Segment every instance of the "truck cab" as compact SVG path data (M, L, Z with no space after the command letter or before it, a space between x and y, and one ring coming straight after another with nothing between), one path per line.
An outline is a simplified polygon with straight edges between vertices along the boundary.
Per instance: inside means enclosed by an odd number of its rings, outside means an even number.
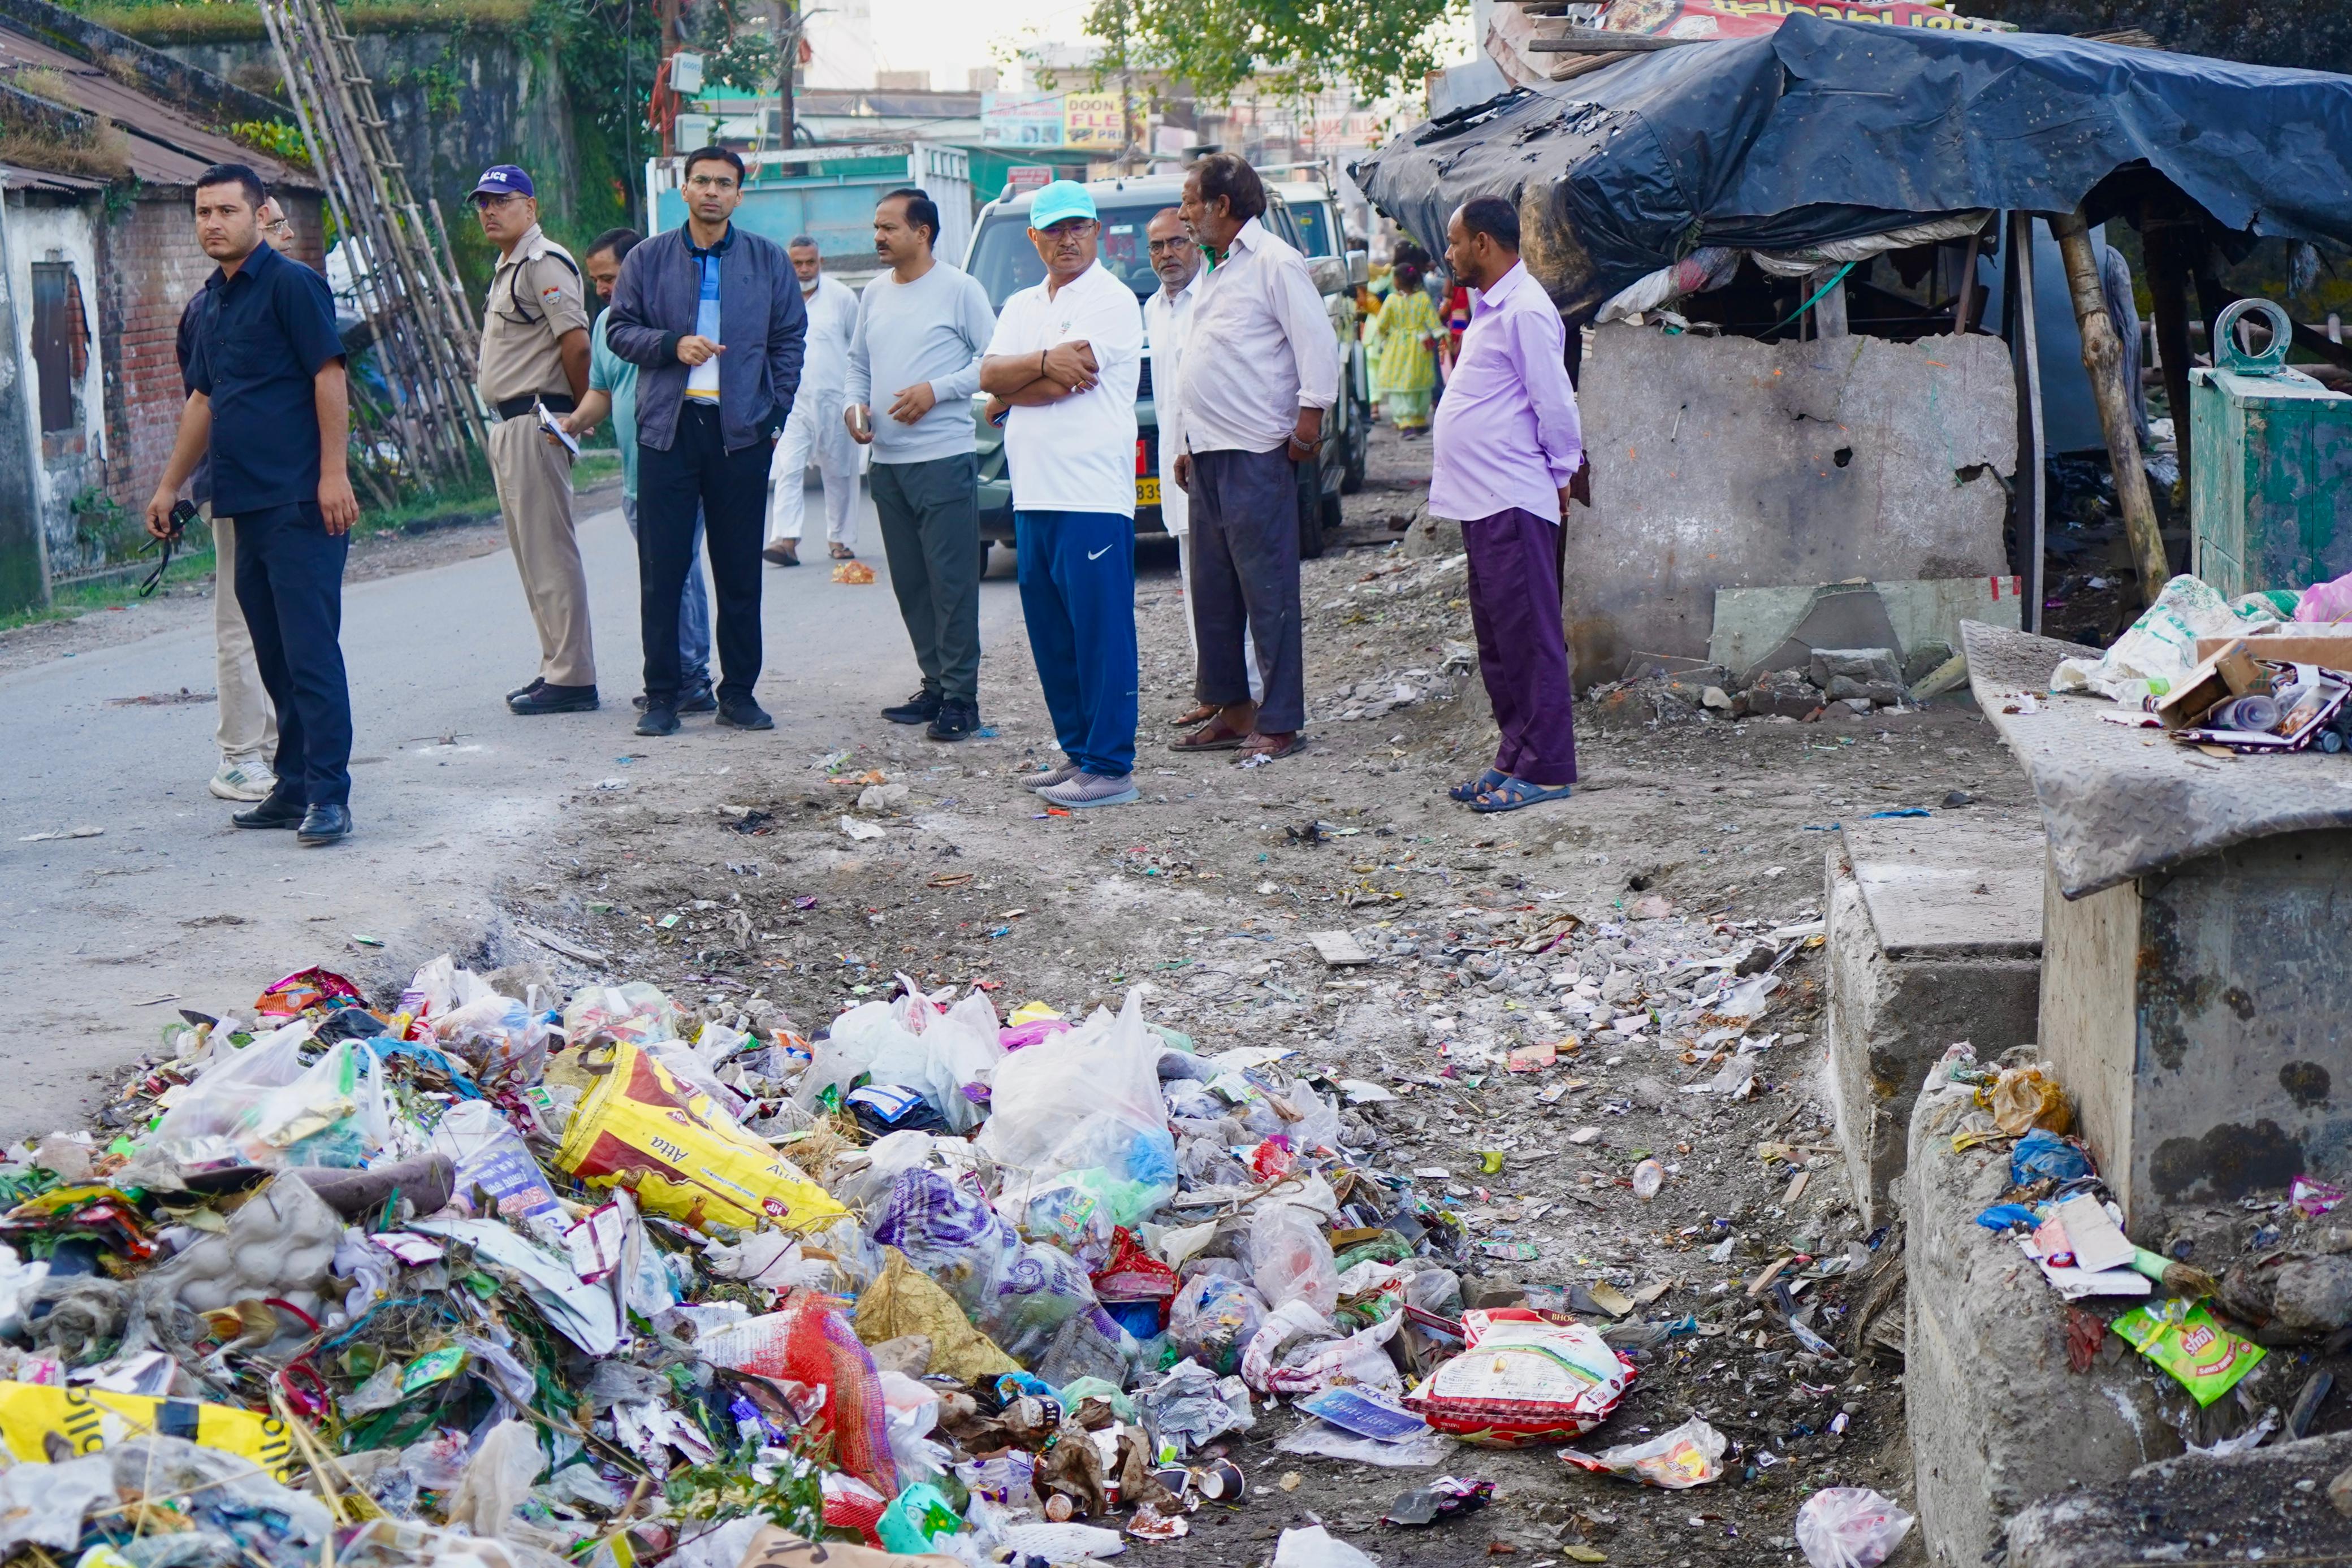
M1344 327L1334 318L1343 366L1341 406L1332 411L1334 433L1317 460L1297 465L1301 556L1320 555L1327 532L1339 526L1339 495L1361 483L1368 422L1349 367L1361 350L1356 345L1346 262L1319 259L1315 241L1288 206L1284 187L1269 183L1265 226L1307 255L1325 300L1345 299L1349 320ZM1144 230L1153 215L1181 202L1181 177L1154 176L1090 182L1101 225L1099 261L1144 301L1160 286L1149 259ZM1042 281L1045 271L1027 235L1030 192L1008 193L981 210L962 264L1000 311L1012 294ZM1139 538L1168 537L1160 504L1159 436L1155 393L1147 351L1137 389L1136 532ZM1011 544L1014 534L1010 481L1001 433L977 412L980 527L985 542ZM1336 236L1336 205L1328 215Z

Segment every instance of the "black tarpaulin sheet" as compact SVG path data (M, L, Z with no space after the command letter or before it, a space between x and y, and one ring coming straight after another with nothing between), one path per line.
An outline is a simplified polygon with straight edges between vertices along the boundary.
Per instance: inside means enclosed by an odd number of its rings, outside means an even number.
M2352 243L2352 76L2247 65L2051 35L1973 33L1830 21L1798 13L1768 37L1689 45L1635 56L1544 92L1527 92L1407 131L1353 170L1370 197L1416 239L1441 249L1446 215L1467 197L1495 193L1519 202L1529 266L1571 317L1702 245L1771 250L1876 234L1932 214L1979 208L2071 213L2111 172L2141 164L2159 172L2227 228L2258 235Z

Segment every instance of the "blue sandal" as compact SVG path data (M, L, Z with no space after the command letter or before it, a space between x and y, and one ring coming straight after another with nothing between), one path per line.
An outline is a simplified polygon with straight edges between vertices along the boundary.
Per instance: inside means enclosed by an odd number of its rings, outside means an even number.
M1469 804L1480 794L1492 790L1504 782L1507 776L1498 769L1489 768L1476 779L1458 784L1448 790L1449 797L1459 802Z
M1499 783L1480 790L1471 803L1475 810L1485 813L1512 810L1546 801L1569 799L1572 793L1572 786L1544 787L1513 777L1506 777Z

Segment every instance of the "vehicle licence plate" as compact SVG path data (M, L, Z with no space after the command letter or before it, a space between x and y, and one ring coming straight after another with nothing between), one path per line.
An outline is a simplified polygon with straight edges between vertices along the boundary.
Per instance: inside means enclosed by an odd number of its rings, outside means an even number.
M1138 505L1158 506L1160 500L1160 481L1157 477L1139 477L1136 481L1136 500Z

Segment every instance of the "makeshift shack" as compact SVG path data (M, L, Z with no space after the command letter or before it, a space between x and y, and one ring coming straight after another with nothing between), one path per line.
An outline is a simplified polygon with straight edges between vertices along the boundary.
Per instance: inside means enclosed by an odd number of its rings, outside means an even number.
M1439 240L1451 210L1471 195L1503 194L1520 207L1527 263L1569 319L1594 467L1592 511L1576 515L1568 617L1582 682L1613 677L1631 650L1696 657L1706 650L1717 589L1872 579L1946 579L2017 571L2032 630L2039 619L2045 506L2032 254L2037 214L2061 251L2137 569L2148 594L2168 577L2092 230L2117 220L2142 233L2168 402L2187 410L2191 302L2210 319L2231 301L2216 275L2262 236L2352 243L2352 77L2242 65L2078 37L1827 21L1800 13L1769 35L1703 41L1577 31L1526 45L1588 56L1573 80L1513 92L1412 128L1354 170L1377 204L1418 239ZM2295 343L2344 363L2346 348L2297 326ZM2001 309L1987 312L1997 260Z

